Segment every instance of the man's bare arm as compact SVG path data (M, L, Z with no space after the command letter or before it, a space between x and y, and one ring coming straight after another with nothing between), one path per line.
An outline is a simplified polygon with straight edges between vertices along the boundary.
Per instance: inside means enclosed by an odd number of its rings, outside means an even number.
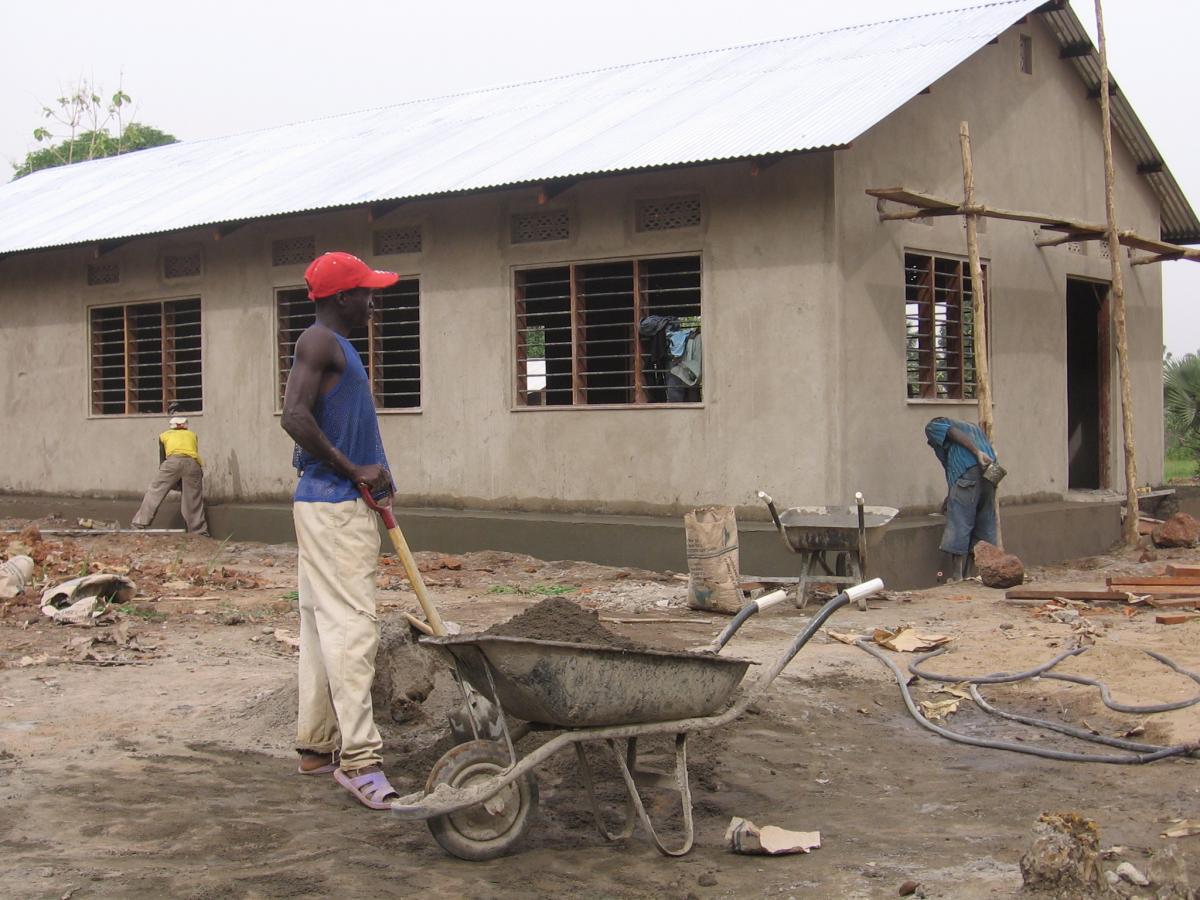
M980 465L985 467L990 464L993 460L988 454L980 450L969 435L956 427L952 426L948 431L947 435L949 439L962 446L974 455L978 461Z
M355 483L367 483L373 492L391 489L391 475L380 465L357 466L335 447L321 430L312 414L327 373L341 370L344 365L342 350L332 332L322 328L306 330L297 341L294 360L286 385L281 425L299 446L315 458L326 462L337 472Z

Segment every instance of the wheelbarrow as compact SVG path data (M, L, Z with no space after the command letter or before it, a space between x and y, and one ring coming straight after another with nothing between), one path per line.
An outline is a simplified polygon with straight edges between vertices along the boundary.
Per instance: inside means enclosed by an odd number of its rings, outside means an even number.
M569 746L574 747L580 780L586 790L597 829L610 842L630 837L639 821L658 850L666 856L682 856L692 848L694 833L686 745L690 733L729 724L754 703L829 617L842 606L883 589L880 580L849 588L825 604L766 673L727 706L753 661L717 655L745 620L785 598L782 591L750 601L708 647L690 653L638 650L488 635L421 638L421 643L434 648L451 662L459 677L493 702L500 711L502 740L474 739L451 748L431 769L424 790L393 802L392 813L404 821L426 821L436 841L449 853L464 860L488 860L507 852L524 834L539 803L535 769ZM627 793L622 822L610 830L595 794L593 772L584 748L589 743L604 743L613 756ZM682 810L682 837L675 846L664 845L646 811L639 787L669 788L678 792ZM638 739L653 735L674 735L675 766L671 774L638 769ZM524 756L517 754L516 743L531 730L561 732ZM510 727L509 716L526 721L519 728Z
M757 495L766 505L776 527L789 551L802 555L801 570L795 603L801 610L807 606L809 586L816 583L857 584L865 581L867 572L867 530L886 526L899 512L894 507L866 506L861 492L856 493L854 507L808 506L789 508L780 513L770 495L760 490ZM865 597L859 600L860 609L865 609Z

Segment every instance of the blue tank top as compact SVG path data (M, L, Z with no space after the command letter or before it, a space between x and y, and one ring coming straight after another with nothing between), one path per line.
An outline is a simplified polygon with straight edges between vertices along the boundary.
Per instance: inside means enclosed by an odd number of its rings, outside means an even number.
M327 394L318 398L312 413L318 426L334 446L356 465L378 464L388 469L368 376L359 354L349 340L335 332L345 359L345 369L337 385ZM293 465L301 475L293 499L298 502L340 502L360 497L357 487L348 479L331 468L328 463L318 460L297 445L293 454Z

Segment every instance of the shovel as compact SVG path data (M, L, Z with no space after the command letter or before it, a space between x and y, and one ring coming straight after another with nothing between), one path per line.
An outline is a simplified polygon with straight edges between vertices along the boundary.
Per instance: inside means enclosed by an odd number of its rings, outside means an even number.
M429 596L415 560L395 519L390 501L385 505L375 501L366 485L358 485L359 491L365 503L381 517L389 537L426 618L427 627L410 616L409 620L420 629L439 637L448 636L449 632L439 612ZM503 734L498 710L492 702L468 684L462 684L471 711L460 710L449 715L452 733L461 742L477 739L499 740Z

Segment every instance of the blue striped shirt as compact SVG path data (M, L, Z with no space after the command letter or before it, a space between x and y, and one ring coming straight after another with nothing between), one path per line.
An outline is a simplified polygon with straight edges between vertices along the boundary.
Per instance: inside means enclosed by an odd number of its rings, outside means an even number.
M978 464L978 460L972 452L949 438L950 429L955 428L967 435L975 444L978 449L992 458L996 458L995 451L982 430L976 424L939 417L928 422L925 431L927 440L944 467L948 485L952 487L963 474Z

